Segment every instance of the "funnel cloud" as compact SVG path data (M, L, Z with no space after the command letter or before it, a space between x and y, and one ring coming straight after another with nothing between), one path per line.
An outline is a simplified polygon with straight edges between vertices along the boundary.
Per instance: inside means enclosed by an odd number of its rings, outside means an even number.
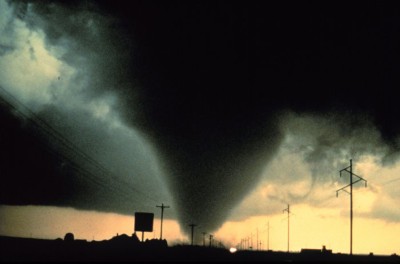
M31 108L36 115L58 129L68 138L121 177L155 198L157 203L170 201L183 230L187 232L191 223L208 232L217 230L237 205L258 183L263 171L288 137L293 139L293 152L300 153L313 169L313 183L324 169L335 168L349 156L359 157L367 153L377 155L383 164L392 164L398 157L400 124L396 121L400 113L395 91L398 86L397 72L399 57L397 50L399 18L383 4L375 7L363 6L329 7L307 3L292 3L288 6L274 3L170 2L136 1L132 2L90 1L2 1L0 60L13 59L50 65L49 70L38 72L32 81L17 72L30 64L14 65L13 72L1 78L0 85L13 94ZM27 196L12 201L12 189L3 195L2 203L21 203L52 204L128 213L134 209L117 197L111 204L101 199L93 183L81 183L78 172L71 172L72 186L64 196L57 193L36 200L37 190L27 192ZM58 184L49 171L46 187L52 189ZM26 131L30 138L37 138L31 130L25 130L15 123L11 129ZM107 197L114 197L121 184L108 191ZM69 153L48 140L49 148ZM136 163L127 162L121 156L135 156ZM28 93L26 82L38 87ZM136 171L137 178L128 177L130 171ZM0 64L1 70L6 70L6 63ZM8 116L12 111L6 107L4 111ZM101 179L108 181L110 176L103 175ZM98 197L99 201L91 202L91 197Z

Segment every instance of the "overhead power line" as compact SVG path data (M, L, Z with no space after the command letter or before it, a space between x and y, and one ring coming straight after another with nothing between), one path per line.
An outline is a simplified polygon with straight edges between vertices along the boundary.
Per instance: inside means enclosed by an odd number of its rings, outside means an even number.
M143 198L156 202L157 200L140 191L127 182L123 180L115 175L96 160L84 152L68 139L44 120L36 115L32 110L1 86L0 87L1 94L0 98L6 105L12 109L15 114L31 123L36 131L40 134L38 139L42 141L45 139L52 139L52 144L56 144L58 148L62 149L64 151L56 152L53 145L52 147L47 143L42 143L42 147L44 147L48 153L58 158L61 156L63 160L67 161L72 168L79 172L78 176L82 174L88 176L84 179L91 181L97 185L114 192L123 193L126 198L132 199L132 194L137 196L138 194ZM92 170L97 171L97 173L106 177L102 178L93 174ZM86 168L76 162L77 160L81 160L85 164ZM116 184L119 184L117 188Z

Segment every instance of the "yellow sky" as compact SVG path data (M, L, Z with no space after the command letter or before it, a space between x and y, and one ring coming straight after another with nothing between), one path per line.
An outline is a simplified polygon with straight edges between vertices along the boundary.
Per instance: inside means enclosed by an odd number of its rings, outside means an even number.
M134 217L115 214L84 211L67 208L63 208L36 206L0 206L1 219L0 234L5 235L27 237L35 237L53 239L64 236L68 232L73 232L77 239L98 240L109 239L117 234L133 234ZM320 248L324 245L335 252L349 253L349 217L334 209L323 209L313 208L307 205L291 206L290 229L290 251L299 251L303 248ZM269 234L269 249L287 251L287 214L281 214L266 215L248 218L242 221L228 221L217 231L213 234L216 240L222 241L228 246L234 246L244 239L252 237L253 248L257 249L257 231L258 235L259 248L267 250L267 226L268 220L270 225ZM371 252L375 254L399 254L400 224L359 217L355 213L354 224L353 253L364 254ZM178 223L174 220L164 219L163 236L169 241L170 245L178 243L189 243L189 239L180 230ZM145 239L159 238L160 224L159 219L155 218L153 232L145 233ZM200 229L195 229L196 236L202 236Z
M291 208L292 213L290 219L290 251L299 251L303 248L320 248L324 245L335 252L349 253L349 217L340 215L340 213L333 209L318 209L305 205L302 205ZM270 225L269 234L269 249L276 250L287 251L287 214L282 213L273 215L265 216L252 217L241 222L226 222L220 230L215 235L239 243L241 239L249 239L252 234L253 248L256 248L257 228L259 240L262 249L267 249L267 241L268 237L267 226L268 220ZM398 244L400 235L400 223L387 223L381 220L354 217L353 236L353 253L366 254L373 252L376 254L391 254L400 252Z

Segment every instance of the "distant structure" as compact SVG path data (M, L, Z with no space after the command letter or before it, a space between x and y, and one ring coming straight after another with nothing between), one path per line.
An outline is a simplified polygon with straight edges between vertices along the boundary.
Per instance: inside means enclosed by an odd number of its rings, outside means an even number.
M348 172L350 175L350 184L347 185L341 188L336 191L336 197L338 197L338 192L343 191L349 194L350 196L350 255L352 255L353 237L353 184L354 184L360 181L364 181L365 183L365 187L367 187L367 181L360 176L357 175L353 173L352 166L352 159L350 159L350 166L347 167L339 171L340 173L340 178L341 176L343 171ZM355 181L353 181L353 176L359 178ZM345 190L348 187L350 187L350 191Z
M322 247L322 249L301 249L301 253L303 254L307 254L311 255L316 254L332 254L332 250L327 250L324 244Z
M66 235L64 237L64 241L68 242L72 242L74 241L74 237L73 233L66 233Z

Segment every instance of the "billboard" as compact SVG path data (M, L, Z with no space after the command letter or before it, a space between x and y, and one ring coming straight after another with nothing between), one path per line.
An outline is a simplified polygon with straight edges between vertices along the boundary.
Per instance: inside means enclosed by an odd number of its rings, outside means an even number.
M151 232L153 231L153 227L154 213L136 212L135 215L135 221L134 230L137 231L147 232Z

